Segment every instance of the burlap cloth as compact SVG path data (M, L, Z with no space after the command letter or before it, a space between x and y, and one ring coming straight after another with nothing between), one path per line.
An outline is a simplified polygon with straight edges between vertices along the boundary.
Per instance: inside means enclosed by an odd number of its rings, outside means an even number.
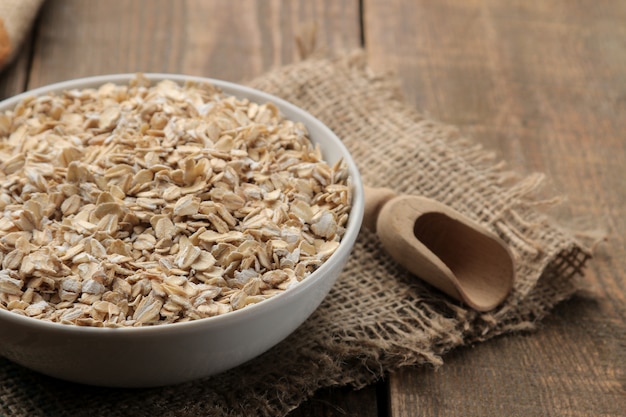
M20 48L43 1L44 0L0 0L0 70L10 63L16 55Z

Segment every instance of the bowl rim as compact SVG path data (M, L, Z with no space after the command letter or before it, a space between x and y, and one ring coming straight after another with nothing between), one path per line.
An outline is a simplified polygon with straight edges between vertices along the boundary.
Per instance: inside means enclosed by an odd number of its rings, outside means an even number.
M28 90L0 101L0 113L12 109L25 99L30 97L78 89L97 88L105 83L126 84L140 75L154 83L165 80L170 80L180 84L187 82L208 83L222 90L225 94L249 99L258 103L273 102L288 120L294 117L305 124L309 130L313 127L331 140L337 148L348 168L352 190L352 204L345 233L336 251L314 271L297 285L258 303L253 304L241 309L215 316L183 322L169 323L135 327L98 327L70 325L21 315L0 308L0 321L9 321L16 325L29 326L36 330L62 332L69 334L81 333L102 334L147 335L164 332L170 333L192 331L200 328L233 326L236 322L245 320L251 316L273 309L276 304L284 303L309 289L337 262L343 257L349 257L360 230L364 211L364 190L359 170L350 152L338 136L328 127L309 112L281 98L257 89L233 82L208 77L160 72L141 73L123 73L100 75L71 79L50 84Z

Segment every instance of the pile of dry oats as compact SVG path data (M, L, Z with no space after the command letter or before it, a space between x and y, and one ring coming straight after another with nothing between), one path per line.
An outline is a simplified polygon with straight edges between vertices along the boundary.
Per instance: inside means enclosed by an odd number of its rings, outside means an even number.
M323 161L320 150L311 143L304 125L284 119L272 103L259 104L225 95L212 85L192 82L182 86L168 80L152 85L140 75L125 86L106 84L97 89L71 90L61 94L27 98L14 109L0 115L0 308L43 320L86 326L137 326L188 321L223 314L266 299L302 281L337 249L348 218L351 200L347 168L340 162L331 167Z

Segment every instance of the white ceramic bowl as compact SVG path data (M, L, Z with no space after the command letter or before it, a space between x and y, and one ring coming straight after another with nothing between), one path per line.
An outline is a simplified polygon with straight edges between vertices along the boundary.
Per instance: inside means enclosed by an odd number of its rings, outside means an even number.
M216 374L241 364L263 353L286 337L308 318L329 292L348 258L360 228L364 206L363 188L357 168L347 149L331 130L305 111L281 99L244 86L212 79L168 74L145 74L153 81L168 79L182 83L187 80L207 81L219 87L226 93L261 103L270 101L276 104L283 114L289 119L302 122L307 126L312 140L321 147L325 160L331 164L341 158L348 164L353 188L353 203L346 232L338 249L325 263L297 286L260 303L219 316L189 322L137 328L90 328L48 322L0 310L0 355L29 368L54 377L76 382L103 386L124 387L144 387L170 385ZM33 90L6 100L0 103L0 111L12 108L27 95L39 95L71 89L95 87L108 82L127 83L135 74L123 74L79 79L55 84Z

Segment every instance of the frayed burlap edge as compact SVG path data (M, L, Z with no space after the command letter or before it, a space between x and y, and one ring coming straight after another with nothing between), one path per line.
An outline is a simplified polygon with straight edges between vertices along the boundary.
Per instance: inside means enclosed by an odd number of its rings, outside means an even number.
M251 86L270 92L306 109L335 131L352 152L367 185L390 187L401 193L422 194L448 204L499 234L510 245L515 257L517 279L513 293L501 306L489 313L477 313L458 304L411 276L386 256L374 235L363 229L345 270L324 303L296 332L271 350L241 367L208 379L172 387L132 391L86 387L55 381L1 361L0 411L14 415L46 415L65 416L84 415L181 416L186 415L223 416L276 416L285 415L321 388L347 384L357 389L405 366L443 364L442 355L456 347L482 341L504 333L530 329L558 303L571 296L577 289L576 281L590 253L564 229L536 209L538 202L534 195L542 180L538 174L522 180L502 168L489 153L465 138L454 128L425 118L402 100L395 78L374 74L367 66L362 52L330 58L315 55L300 63L278 69L250 82Z

